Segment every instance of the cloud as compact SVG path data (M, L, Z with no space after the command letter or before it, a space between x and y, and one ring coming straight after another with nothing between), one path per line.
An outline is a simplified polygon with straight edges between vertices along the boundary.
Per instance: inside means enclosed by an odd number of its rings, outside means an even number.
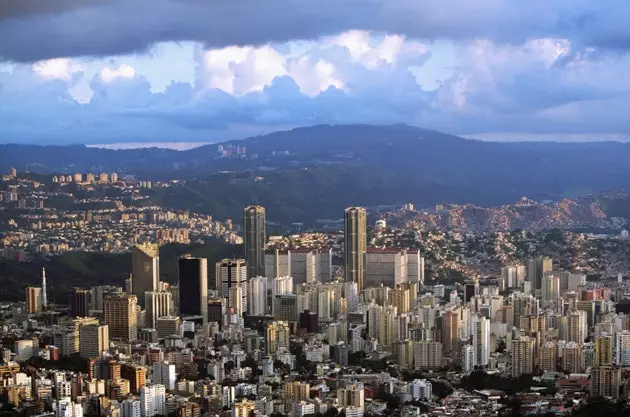
M84 60L62 58L15 66L11 72L0 72L0 142L98 143L156 141L210 141L236 138L291 127L316 124L372 123L376 124L407 123L458 134L496 135L522 132L556 134L567 137L577 134L605 134L609 137L624 137L630 134L624 115L630 101L630 80L625 76L630 68L629 55L591 47L563 38L536 38L517 43L494 42L488 39L448 43L458 61L452 63L452 73L434 89L426 90L418 80L428 63L440 58L439 44L426 40L356 30L307 42L253 46L233 46L215 49L198 46L190 50L190 60L196 63L195 79L188 82L172 82L159 92L154 89L138 61L124 57L113 60ZM73 90L77 84L85 85L90 94L86 100L78 100ZM168 55L161 55L152 65L171 65Z
M89 2L58 0L26 0L25 5L16 5L23 2L11 1L0 17L0 56L7 60L26 62L60 57L83 56L106 56L144 51L157 42L180 41L194 41L205 43L208 48L218 49L234 45L263 45L270 42L284 42L299 39L314 39L351 30L363 30L393 34L400 34L419 39L448 39L460 41L484 38L503 43L518 43L535 38L565 38L587 46L601 46L626 49L630 44L630 29L627 24L630 13L630 3L620 0L597 2L586 0L556 0L552 2L532 0L478 0L474 1L448 0L283 0L249 1L217 0L211 2L203 0L117 0Z

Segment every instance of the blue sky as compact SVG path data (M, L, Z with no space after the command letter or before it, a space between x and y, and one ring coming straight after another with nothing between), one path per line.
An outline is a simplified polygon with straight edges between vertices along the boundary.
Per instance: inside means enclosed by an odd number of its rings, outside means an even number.
M630 129L624 117L630 102L629 58L630 34L630 5L620 0L597 2L582 0L350 0L340 1L272 0L263 1L141 0L80 1L76 0L25 0L6 3L0 11L0 142L34 143L213 142L313 124L376 123L405 123L488 140L628 140Z

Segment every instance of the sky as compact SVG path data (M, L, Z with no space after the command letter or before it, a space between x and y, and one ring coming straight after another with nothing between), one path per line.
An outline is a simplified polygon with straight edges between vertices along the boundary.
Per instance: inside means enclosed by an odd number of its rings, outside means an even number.
M103 0L5 0L0 8L0 143L69 144L172 143L209 143L309 125L361 123L380 124L403 123L486 140L508 141L523 140L579 141L630 140L630 124L625 121L630 102L630 2L621 0Z

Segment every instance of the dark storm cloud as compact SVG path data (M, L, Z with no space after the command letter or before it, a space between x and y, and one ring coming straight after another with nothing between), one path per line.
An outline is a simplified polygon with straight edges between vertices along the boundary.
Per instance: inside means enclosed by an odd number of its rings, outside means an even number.
M533 0L320 0L115 0L106 1L10 0L0 3L0 57L6 60L25 62L64 56L106 56L145 50L158 41L201 41L212 47L286 41L294 39L308 39L352 29L361 29L406 34L413 37L458 39L487 38L508 42L519 42L528 38L554 36L570 38L585 44L597 43L628 46L630 29L626 23L630 9L626 1L612 0L599 3L580 0L537 1Z

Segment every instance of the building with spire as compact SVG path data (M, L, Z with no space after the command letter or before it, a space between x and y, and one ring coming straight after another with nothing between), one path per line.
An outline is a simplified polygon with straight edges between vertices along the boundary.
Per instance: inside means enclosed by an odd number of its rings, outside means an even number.
M47 296L46 277L46 273L45 268L42 268L42 275L41 298L41 302L43 310L47 309Z

